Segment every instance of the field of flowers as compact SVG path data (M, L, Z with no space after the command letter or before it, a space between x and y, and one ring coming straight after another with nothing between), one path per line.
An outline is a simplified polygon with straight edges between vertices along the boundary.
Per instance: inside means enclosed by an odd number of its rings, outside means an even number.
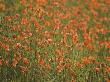
M110 82L110 0L0 0L0 82Z

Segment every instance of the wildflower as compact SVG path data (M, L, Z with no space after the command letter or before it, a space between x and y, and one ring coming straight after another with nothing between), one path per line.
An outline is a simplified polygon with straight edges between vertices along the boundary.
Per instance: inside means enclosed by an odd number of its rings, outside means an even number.
M21 46L21 43L16 43L15 47L18 48L22 47Z
M77 20L73 19L75 20L71 20L70 23L71 24L74 26L77 26L78 23Z
M3 63L3 60L1 58L0 61L0 67Z
M43 66L45 65L45 61L43 59L39 59L39 63L42 67Z
M33 21L36 28L38 28L40 26L38 22L33 19L31 20Z
M16 13L15 18L17 18L21 15L19 14L17 14Z
M25 15L27 14L27 10L25 9L21 12Z
M28 22L27 18L22 18L21 23L21 24L25 25L29 23Z
M88 56L88 59L92 61L96 60L96 57L94 56Z
M77 35L73 35L72 38L73 43L76 44L78 43L78 35L76 34Z
M40 5L46 5L48 1L49 0L36 0L36 2Z
M73 69L70 69L68 70L70 75L74 78L76 77L76 75Z
M108 5L110 5L110 0L104 0L104 2Z
M20 2L22 5L26 5L26 0L20 0Z
M26 58L24 58L22 59L24 64L27 65L29 64L29 60Z
M56 49L55 51L56 55L61 56L63 55L63 51L59 49Z
M0 2L0 12L5 10L5 4L2 2Z
M110 62L110 57L109 56L104 58L105 60Z
M92 39L88 33L84 33L83 36L85 40L86 41L90 43L92 42Z
M48 64L46 64L45 66L49 71L51 68L52 67Z
M94 70L97 72L101 71L100 70L100 68L96 67Z
M15 53L14 57L17 61L21 60L22 56L21 54L17 55Z
M56 62L62 63L64 60L65 59L61 56L57 57L56 58Z
M9 60L5 60L4 62L6 66L7 65L9 64Z
M110 67L106 67L106 72L110 73Z
M75 62L74 65L79 68L82 68L83 66L83 64L79 62Z
M54 41L50 38L51 39L47 39L47 40L49 44L53 42Z
M88 57L84 57L82 60L82 62L85 66L86 65L91 63L91 61Z
M106 48L110 48L110 42L107 42L106 44Z
M13 38L16 39L18 37L15 35L13 35Z
M12 66L15 67L16 67L16 66L18 63L18 61L14 58L12 61Z
M29 7L30 10L34 9L33 8L32 4L30 4Z
M73 78L71 82L76 82Z
M71 63L66 63L65 66L66 69L70 69L71 65L72 67Z
M17 40L24 40L26 38L21 35L18 35L17 38Z
M28 68L23 66L20 66L20 70L24 75L28 70Z
M97 0L92 0L92 4L94 8L100 8L100 5Z
M63 65L59 64L60 65L57 65L56 69L57 73L60 73L63 69Z
M106 82L110 82L110 79L107 79Z
M3 46L6 51L7 51L11 50L9 49L9 45L5 45Z
M52 25L51 24L49 21L45 21L45 25L48 26Z

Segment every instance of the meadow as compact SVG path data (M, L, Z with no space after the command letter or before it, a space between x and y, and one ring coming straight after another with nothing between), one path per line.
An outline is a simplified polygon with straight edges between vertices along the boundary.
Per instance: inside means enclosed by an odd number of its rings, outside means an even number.
M110 82L110 0L0 0L0 82Z

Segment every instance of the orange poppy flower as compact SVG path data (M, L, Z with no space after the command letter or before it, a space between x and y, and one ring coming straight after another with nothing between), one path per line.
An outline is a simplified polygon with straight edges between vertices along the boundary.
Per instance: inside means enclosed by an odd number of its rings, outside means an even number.
M104 58L105 60L110 62L110 57L109 56Z
M36 0L36 2L40 5L46 5L48 1L49 0Z
M20 2L22 5L26 5L26 0L20 0Z
M110 5L110 0L104 0L105 3L109 5Z
M83 64L79 62L75 62L75 64L74 65L79 68L82 68L83 66Z
M109 79L107 80L106 81L106 82L110 82L110 79Z
M60 64L58 65L57 65L56 69L57 73L60 73L62 71L64 66Z
M1 58L0 61L0 67L3 63L3 60Z
M25 25L29 23L28 22L27 18L22 18L21 23L21 24Z
M23 66L20 66L20 69L23 74L27 72L28 70L28 68Z
M14 58L12 61L12 66L15 67L16 67L16 66L18 63L18 61Z
M110 73L110 67L106 67L106 72Z
M76 34L77 35L73 35L72 38L73 43L76 44L78 43L78 35Z
M22 59L24 64L27 65L29 64L29 60L26 58L24 58Z
M100 70L101 69L96 67L94 70L94 71L99 72Z
M45 65L45 61L43 59L39 59L39 63L42 67L43 66Z

